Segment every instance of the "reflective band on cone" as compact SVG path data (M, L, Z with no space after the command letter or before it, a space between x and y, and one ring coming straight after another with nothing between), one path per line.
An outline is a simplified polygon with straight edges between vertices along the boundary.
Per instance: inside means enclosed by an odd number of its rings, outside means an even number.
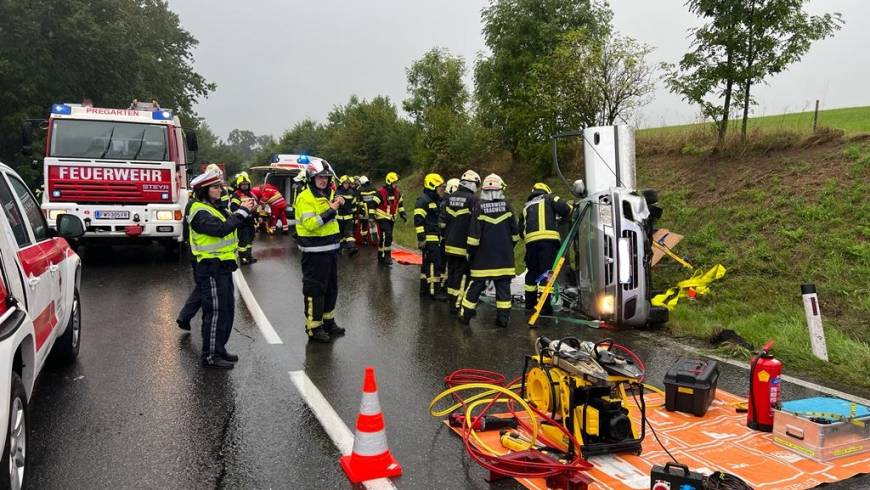
M363 392L359 414L357 418L354 442L352 454L340 457L340 463L351 482L356 483L373 479L394 477L402 475L402 469L389 450L386 437L384 419L381 412L373 367L366 367Z

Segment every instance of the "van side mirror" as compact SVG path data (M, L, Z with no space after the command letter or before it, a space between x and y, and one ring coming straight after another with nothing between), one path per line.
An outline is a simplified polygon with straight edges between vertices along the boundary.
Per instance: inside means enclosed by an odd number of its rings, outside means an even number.
M582 198L586 196L586 189L584 181L581 179L577 179L573 184L571 191L575 197Z
M31 121L24 121L22 124L21 137L22 147L21 151L24 156L29 157L32 155L33 136L33 126Z
M198 152L198 141L197 136L195 132L191 130L192 131L185 131L186 143L189 151L194 152Z
M72 239L79 238L85 234L85 230L84 225L78 217L72 214L61 214L57 217L56 222L57 234L63 238Z

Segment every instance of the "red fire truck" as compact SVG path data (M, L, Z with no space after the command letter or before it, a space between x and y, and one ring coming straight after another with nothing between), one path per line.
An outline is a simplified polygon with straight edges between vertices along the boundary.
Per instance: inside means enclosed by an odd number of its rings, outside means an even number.
M169 109L162 109L155 103L134 103L127 109L100 108L87 104L60 103L52 105L46 127L47 131L44 164L44 191L41 206L50 227L54 228L58 215L74 214L82 220L86 228L84 239L111 243L112 239L128 241L132 239L156 240L165 244L169 250L176 251L182 240L183 212L188 199L187 184L188 151L196 152L197 144L195 133L182 130L178 117ZM25 127L25 149L29 138Z

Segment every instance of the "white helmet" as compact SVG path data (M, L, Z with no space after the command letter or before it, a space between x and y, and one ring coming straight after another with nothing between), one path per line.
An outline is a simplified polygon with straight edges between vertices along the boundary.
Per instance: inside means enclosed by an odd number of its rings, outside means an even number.
M460 184L460 179L454 178L448 179L445 185L445 192L449 194L455 192L458 188Z
M306 167L306 171L307 177L312 178L318 176L332 177L332 170L328 163L322 160L318 160L311 163Z
M369 183L369 179L367 176L363 175L364 176L360 176L358 180L360 185L366 184Z
M468 170L461 175L461 180L475 183L480 185L481 180L479 174L472 170Z
M505 186L504 182L501 177L494 173L488 175L483 181L481 190L491 190L495 191L504 190Z

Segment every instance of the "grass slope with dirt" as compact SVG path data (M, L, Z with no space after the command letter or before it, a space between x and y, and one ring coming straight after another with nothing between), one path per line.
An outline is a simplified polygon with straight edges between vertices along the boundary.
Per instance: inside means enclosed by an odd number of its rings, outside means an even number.
M755 131L743 151L713 155L708 151L685 151L681 146L687 137L638 135L638 182L641 188L658 189L664 215L659 225L686 236L675 251L702 269L720 263L728 269L725 277L713 284L711 293L694 301L682 300L673 312L667 327L674 336L688 336L705 339L720 329L731 329L757 347L772 338L776 340L775 354L785 363L787 372L870 395L870 271L870 135L843 136L840 132L824 131L816 135L776 131ZM827 364L812 356L799 285L813 282L818 289L830 360ZM495 170L507 180L509 201L519 210L535 179L510 169L509 160L501 157L478 170L482 175ZM654 289L662 290L687 277L687 271L666 258L653 272ZM413 216L414 201L420 195L423 173L417 172L400 180L409 217ZM412 222L396 226L397 243L412 249L417 248ZM738 347L724 347L719 352L746 361L751 353ZM516 249L518 271L524 270L522 243ZM550 179L551 186L566 198L564 186ZM577 176L580 170L569 170L568 175Z

